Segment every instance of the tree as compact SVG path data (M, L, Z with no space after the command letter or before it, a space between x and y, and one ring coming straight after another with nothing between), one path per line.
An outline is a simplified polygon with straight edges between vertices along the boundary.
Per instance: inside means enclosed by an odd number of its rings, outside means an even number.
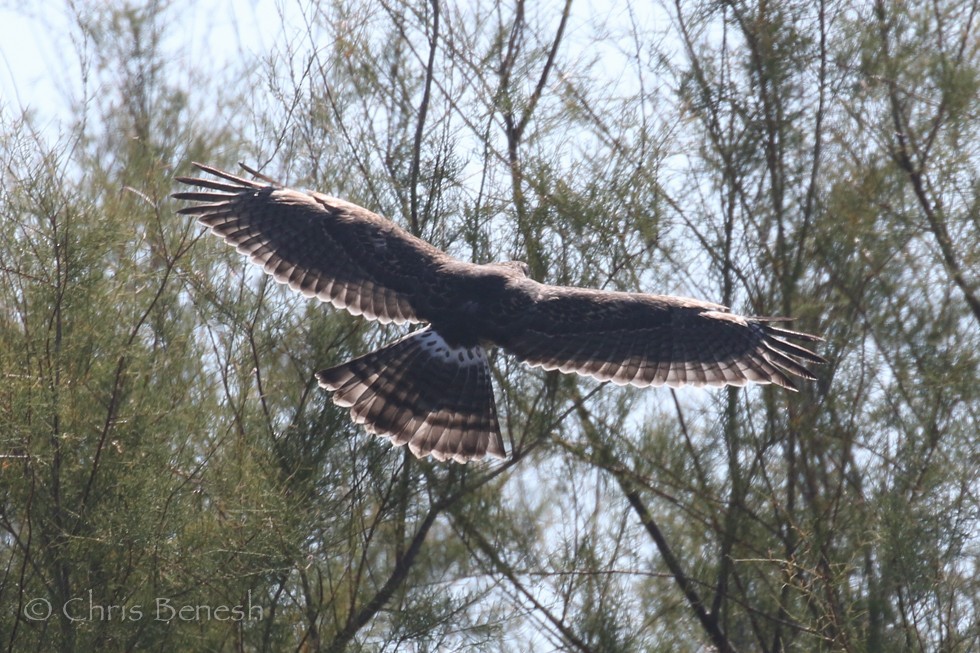
M638 4L595 15L576 3L448 4L433 0L425 4L340 2L283 6L283 38L229 70L181 69L172 60L181 29L180 6L151 3L72 9L80 67L93 90L74 105L78 121L53 143L30 113L3 108L0 262L0 553L0 639L7 649L415 650L971 650L977 646L978 340L978 43L975 3L942 0L928 5L715 2ZM824 334L828 366L796 395L772 388L713 391L630 390L523 368L502 355L493 360L502 426L513 456L499 464L445 465L415 458L358 429L317 389L311 373L401 335L291 295L174 213L173 180L194 159L228 167L239 158L292 185L321 189L378 211L453 254L476 261L525 259L539 281L682 294L724 302L743 313L794 315L800 329Z

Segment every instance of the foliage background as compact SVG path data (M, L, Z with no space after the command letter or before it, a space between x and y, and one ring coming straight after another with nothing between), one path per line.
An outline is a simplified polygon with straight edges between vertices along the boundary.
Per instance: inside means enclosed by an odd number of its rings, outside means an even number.
M628 2L610 10L576 2L283 2L270 39L243 38L230 60L189 45L190 37L235 24L235 16L195 14L191 2L114 2L8 8L48 26L58 43L64 115L55 122L28 90L0 99L0 642L4 650L173 650L968 651L980 648L978 552L980 287L980 35L977 2ZM286 293L175 212L173 179L194 159L229 168L241 159L294 186L317 188L368 206L464 259L527 261L539 281L689 295L724 302L742 313L796 315L799 329L825 334L821 378L794 395L771 387L724 391L622 389L528 369L501 355L493 359L498 401L512 459L463 467L418 460L359 431L316 389L311 373L399 335Z

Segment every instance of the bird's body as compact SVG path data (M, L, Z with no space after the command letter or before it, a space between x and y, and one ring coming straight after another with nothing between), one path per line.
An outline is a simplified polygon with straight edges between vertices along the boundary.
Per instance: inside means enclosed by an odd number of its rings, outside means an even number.
M419 302L419 317L453 345L473 346L482 343L496 343L503 335L500 328L502 321L494 318L517 316L527 310L534 300L534 292L523 272L517 267L495 264L484 265L455 261L440 268L437 272L437 279L432 294Z
M407 443L415 454L463 462L489 454L504 457L485 346L496 345L533 366L581 374L623 385L743 385L749 382L774 383L794 390L790 377L813 378L802 362L820 363L823 358L789 340L818 341L817 337L772 326L779 319L735 316L724 306L688 298L546 285L528 278L525 265L518 262L476 264L458 260L368 210L328 195L286 189L253 172L264 184L199 164L194 164L222 181L178 177L178 181L211 191L176 193L174 197L200 203L183 209L279 281L304 294L382 323L428 323L428 327L356 360L316 373L320 385L333 392L334 403L349 408L354 421L400 445Z

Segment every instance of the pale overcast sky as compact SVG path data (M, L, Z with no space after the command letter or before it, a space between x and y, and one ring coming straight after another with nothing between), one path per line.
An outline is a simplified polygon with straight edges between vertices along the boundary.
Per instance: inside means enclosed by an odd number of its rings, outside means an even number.
M82 83L77 55L79 34L67 3L46 2L42 3L22 3L24 7L9 8L9 3L0 4L0 107L17 115L23 107L35 113L41 130L55 129L70 120L67 98L81 97ZM260 54L285 30L279 9L284 4L300 20L295 3L278 0L189 0L175 3L168 14L181 19L182 30L169 30L166 48L181 66L185 61L198 68L220 67L243 51ZM95 6L83 0L78 5Z
M68 1L22 2L0 0L0 108L17 115L22 107L32 109L38 120L36 126L46 129L70 118L67 98L82 97L82 79L77 49L84 48ZM180 21L180 29L168 29L164 48L177 70L195 69L207 73L209 69L219 70L243 52L261 56L271 51L276 44L293 43L306 38L303 12L308 3L291 0L174 0L167 11L168 16ZM574 52L574 43L581 27L594 21L608 28L629 27L629 11L640 24L649 27L663 24L664 18L649 2L624 3L612 11L604 0L586 0L577 4L566 37L568 52ZM610 78L618 78L624 71L621 47L630 50L629 42L618 43L614 28L605 44L590 41L590 48L603 47L603 60L609 63ZM104 0L75 0L74 5L82 10L101 5ZM549 12L547 4L538 5L538 11Z

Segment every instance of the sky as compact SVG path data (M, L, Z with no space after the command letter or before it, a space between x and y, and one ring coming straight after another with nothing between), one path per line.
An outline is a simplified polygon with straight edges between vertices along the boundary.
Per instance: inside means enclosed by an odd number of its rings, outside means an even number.
M93 44L82 42L73 11L86 13L103 4L105 0L73 0L34 2L27 0L0 0L0 108L18 115L21 109L30 109L35 117L35 125L43 132L58 132L59 126L70 123L72 101L97 91L93 88L85 89L77 52L93 49ZM167 29L164 47L177 69L196 69L210 79L218 79L220 70L244 54L261 57L273 50L277 43L294 43L308 38L305 32L304 3L292 0L169 0L167 15L180 22L180 29ZM641 1L621 6L614 12L601 0L586 0L577 4L566 40L574 41L579 27L597 20L613 27L629 25L628 11L638 12L640 24L655 25L662 22L663 17L654 17L650 4ZM623 66L610 66L610 77L623 76ZM603 57L618 58L615 46Z
M0 107L15 114L26 108L34 114L40 131L55 134L71 120L71 100L83 96L83 82L77 54L78 49L92 46L81 43L69 3L4 2L0 0ZM261 53L285 30L289 30L290 20L283 21L281 11L291 12L299 20L295 3L278 0L253 0L246 2L227 0L178 0L169 12L182 21L182 30L168 30L170 41L165 46L178 57L189 59L195 66L220 68L243 52ZM97 4L97 0L83 0L74 4L82 11Z

